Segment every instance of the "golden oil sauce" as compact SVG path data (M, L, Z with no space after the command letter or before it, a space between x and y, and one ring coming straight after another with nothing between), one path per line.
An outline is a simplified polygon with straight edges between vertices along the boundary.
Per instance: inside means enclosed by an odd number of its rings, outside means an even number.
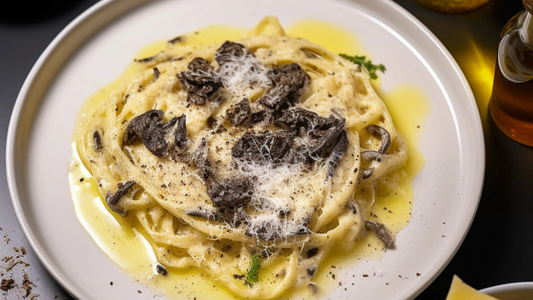
M73 167L69 174L69 182L77 216L83 226L102 250L133 279L147 286L156 295L164 295L170 299L241 299L226 288L218 285L196 268L182 269L168 268L168 276L156 276L155 268L157 261L149 242L141 227L130 219L118 217L108 209L97 188L94 179L78 158L73 136ZM409 157L406 164L388 176L399 182L399 189L392 189L390 184L378 184L374 198L374 207L366 213L368 218L373 218L385 224L395 233L404 228L410 222L413 197L412 180L422 168L425 161L417 147L424 124L424 119L429 109L427 99L417 88L404 86L385 92L379 88L381 82L379 78L373 82L374 87L387 106L397 128L407 144ZM384 252L381 243L374 235L368 234L358 239L350 252L331 251L322 264L314 279L320 290L319 294L313 295L309 289L290 292L279 298L292 298L307 299L320 297L330 294L337 286L337 282L332 281L342 270L351 266L358 260L367 259L379 259ZM371 56L354 36L354 33L324 22L309 20L297 22L285 29L288 35L297 38L303 38L320 45L333 52ZM195 47L222 42L226 40L237 40L244 35L246 29L228 26L214 25L186 34L180 45L184 47L184 53ZM119 83L136 73L145 70L146 66L136 63L130 63L119 78L98 90L84 102L77 117L74 134L83 122L85 114L107 98ZM165 49L167 41L158 41L146 46L135 55L137 59L152 56ZM408 110L407 107L417 107L417 110Z

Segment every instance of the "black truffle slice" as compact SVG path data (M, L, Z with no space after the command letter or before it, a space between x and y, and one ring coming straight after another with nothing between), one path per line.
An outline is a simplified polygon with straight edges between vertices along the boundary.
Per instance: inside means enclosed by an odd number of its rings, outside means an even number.
M275 121L276 126L297 130L299 139L295 148L297 153L305 154L311 159L324 158L330 149L337 141L344 129L345 120L330 116L327 118L322 117L315 113L301 108L292 107L283 111L280 116Z
M114 193L108 192L105 197L106 202L111 210L117 213L122 214L125 212L119 209L118 210L117 205L119 201L136 183L136 182L132 180L124 183L118 183L117 186L118 190Z
M335 144L342 132L344 132L344 119L331 118L332 122L323 127L316 127L308 131L301 135L305 136L307 141L304 145L306 147L313 157L319 156L323 158L327 156L327 152L330 147ZM302 130L300 128L300 133Z
M319 249L315 247L316 248L312 248L310 249L305 253L307 254L307 258L310 258L314 256L318 253Z
M168 272L166 268L162 265L158 264L156 267L156 269L157 273L162 274L164 276L168 275Z
M146 63L154 61L156 58L162 54L162 52L160 52L152 56L140 59L134 59L135 62L142 63Z
M129 123L123 137L123 145L128 145L133 143L137 137L140 137L144 144L151 152L157 156L163 156L167 150L168 144L165 138L165 134L163 128L163 124L161 121L164 115L164 112L159 110L151 110L133 118Z
M182 36L178 36L172 39L167 41L167 43L173 44L176 43L183 41L185 38Z
M123 145L129 145L135 142L136 138L140 137L144 145L155 155L161 157L165 156L172 144L176 144L180 148L184 146L187 141L186 132L185 115L173 118L166 123L161 122L165 113L160 110L151 110L133 118L129 123L123 136Z
M381 154L385 154L388 149L390 145L391 141L390 135L387 130L379 126L375 125L370 125L365 128L369 133L373 135L381 138L381 143L380 147L378 151Z
M245 133L232 149L232 155L234 159L238 159L250 163L256 163L260 165L271 164L278 164L284 162L287 155L291 149L295 134L293 131L285 130L279 130L274 132L268 131L261 133Z
M282 111L280 115L278 115L274 121L274 124L279 127L284 128L299 129L297 128L303 127L307 129L323 125L328 122L326 119L321 117L316 113L302 108L296 107L292 107Z
M252 52L247 48L243 45L235 42L226 41L226 42L222 44L220 48L216 51L215 55L215 59L219 65L223 65L229 62L235 61L237 57L237 59L245 56L254 56Z
M103 149L103 147L101 135L99 131L97 129L93 134L93 148L96 152L101 153L102 153Z
M186 214L190 216L202 218L204 219L215 220L216 218L215 214L212 212L208 211L205 209L201 207L199 207L195 209L187 209L185 212Z
M234 177L232 178L228 178L216 181L210 181L207 185L207 192L214 206L218 207L223 206L230 207L234 207L246 205L250 200L253 193L253 184L251 179L247 177Z
M311 80L309 75L296 63L293 63L284 65L277 66L268 71L267 75L271 81L271 86L259 100L260 103L278 112L284 105L291 106L296 104L302 90L308 86Z
M188 64L188 71L184 71L177 74L177 76L187 92L188 92L187 100L188 102L200 105L205 104L209 97L223 85L220 78L208 61L200 57L196 57Z
M184 114L179 117L177 117L177 124L175 132L175 142L177 146L178 147L182 149L185 147L188 141L187 136L186 119L186 115Z
M129 145L136 141L136 137L142 137L145 132L150 130L156 124L161 121L164 115L164 112L160 110L150 110L137 116L130 120L123 136L123 145Z
M232 125L237 126L246 123L246 122L251 114L250 102L249 99L245 98L243 100L239 102L229 109L228 109L226 113L226 117L230 122Z
M331 152L330 159L328 163L327 175L327 179L331 179L335 173L336 170L338 166L340 160L346 150L346 149L348 145L348 140L346 132L343 130L340 135L340 136Z
M271 122L272 118L272 113L269 111L265 110L261 110L261 111L256 112L251 115L251 125L254 125L265 122L264 123L268 124Z
M335 156L330 162L330 172L334 172L338 163L346 148L348 142L344 128L345 120L332 117L324 118L313 112L300 108L292 107L282 111L280 116L273 122L278 126L286 129L274 131L266 131L262 133L245 133L232 149L232 158L257 163L261 165L286 163L293 164L304 162L311 163L329 157L333 152ZM339 143L342 134L343 138Z
M344 126L344 119L337 118L332 115L327 118L321 117L316 113L302 108L296 107L292 107L282 111L280 115L276 118L274 122L276 126L284 128L298 129L303 127L308 130L317 129L326 130L334 126L336 129L340 128Z
M195 155L194 162L200 173L205 180L206 180L213 175L214 175L213 171L211 169L211 164L209 160L208 159L208 155L209 149L207 143L207 138L203 137L200 144L195 153Z
M374 160L380 162L384 156L390 145L391 141L390 135L387 130L379 126L375 125L370 125L365 128L370 134L381 138L380 148L376 151L372 150L364 151L362 154L362 159L369 162ZM370 168L366 169L363 169L362 175L363 179L369 178L373 173L374 168Z
M390 248L393 244L393 237L392 235L386 227L382 224L375 221L366 221L365 224L366 228L374 232L378 238L384 242L387 248Z

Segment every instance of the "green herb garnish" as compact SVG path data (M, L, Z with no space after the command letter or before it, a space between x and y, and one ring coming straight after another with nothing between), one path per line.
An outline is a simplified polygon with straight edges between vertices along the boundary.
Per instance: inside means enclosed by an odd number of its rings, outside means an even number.
M356 64L363 65L369 72L371 79L375 79L378 77L376 73L378 70L384 73L385 73L386 69L386 67L382 64L377 65L373 64L371 60L366 61L366 56L350 56L346 54L338 54L342 57Z
M257 254L253 254L251 258L252 258L252 264L250 269L246 276L245 282L249 284L253 283L258 282L259 278L258 276L259 272L260 264L260 259L258 255Z

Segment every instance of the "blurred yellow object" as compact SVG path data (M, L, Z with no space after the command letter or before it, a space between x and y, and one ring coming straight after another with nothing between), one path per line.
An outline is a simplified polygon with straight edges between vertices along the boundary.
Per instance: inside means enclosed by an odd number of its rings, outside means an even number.
M418 3L426 7L436 11L452 14L457 13L462 13L470 11L480 7L491 0L414 0Z
M497 300L496 298L480 292L465 283L456 275L454 275L450 289L446 298L446 300Z

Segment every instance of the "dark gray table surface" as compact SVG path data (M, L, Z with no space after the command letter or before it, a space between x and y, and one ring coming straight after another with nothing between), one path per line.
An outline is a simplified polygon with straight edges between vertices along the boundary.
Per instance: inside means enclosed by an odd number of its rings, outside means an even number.
M533 148L521 145L507 138L489 117L483 120L486 148L486 170L484 187L478 210L470 230L460 249L442 273L417 299L445 299L453 275L457 274L467 283L478 289L500 284L523 281L533 281L533 234L528 231L533 229ZM0 152L2 157L0 163L0 277L5 280L13 279L15 287L7 291L0 290L1 299L70 299L68 293L55 283L37 257L25 237L14 212L6 181L5 149L8 124L17 95L27 75L39 56L56 35L73 19L97 1L93 0L54 0L36 1L11 1L13 9L2 9L0 13ZM421 21L442 41L464 70L477 98L481 115L486 115L491 83L481 82L477 72L480 66L471 66L468 55L476 49L484 54L484 62L491 67L494 63L500 31L509 19L523 8L520 0L491 0L488 4L473 12L457 15L447 15L431 11L420 6L411 0L394 0Z

